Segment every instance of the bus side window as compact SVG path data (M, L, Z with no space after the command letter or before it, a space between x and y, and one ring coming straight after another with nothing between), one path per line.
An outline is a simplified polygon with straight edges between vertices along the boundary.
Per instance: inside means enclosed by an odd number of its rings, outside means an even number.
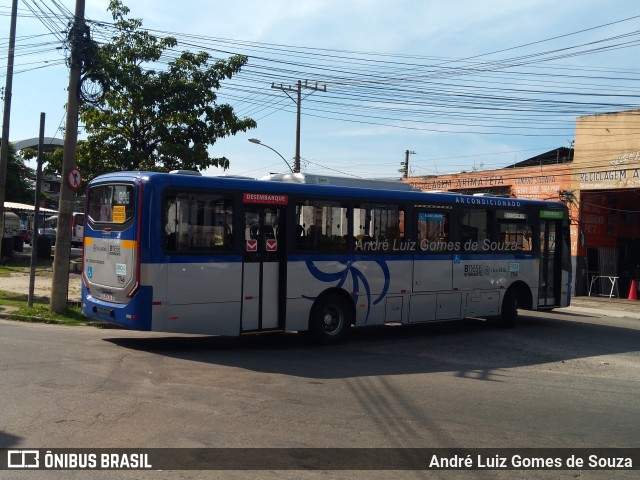
M177 208L176 196L166 198L164 213L164 226L163 233L165 248L170 251L175 251L177 248L177 226L178 222L177 217Z
M176 233L172 232L167 235L165 235L166 240L165 243L167 249L171 251L175 251L177 247L177 242Z
M165 197L163 214L164 224L163 232L164 248L168 251L174 253L195 254L193 253L204 254L210 252L229 250L233 248L233 242L231 225L233 221L233 205L231 199L216 195L201 193L179 193Z
M387 204L372 204L367 203L354 206L353 211L353 232L355 236L355 249L382 253L392 251L393 248L398 246L404 239L405 232L404 215L404 210L397 205ZM389 245L390 247L379 249L380 244Z
M319 242L321 235L321 230L315 225L310 225L306 233L305 237L304 248L310 250L314 250L318 248Z
M296 246L297 248L301 248L303 244L305 234L304 227L305 226L297 224L299 225L296 225Z
M531 228L529 225L520 223L500 223L499 228L499 243L503 245L503 249L509 250L513 250L521 252L532 252L532 237Z
M417 219L417 234L418 248L423 251L436 252L443 252L452 250L449 244L449 214L440 212L419 212Z
M462 235L461 242L461 248L465 251L486 251L491 239L489 224L489 211L483 208L464 208L462 211L462 222L461 231Z
M507 252L529 252L533 251L533 238L532 229L527 220L527 216L526 212L506 210L496 210L497 231L498 235L497 240L497 249Z
M347 233L347 206L336 201L326 200L309 200L297 205L296 210L297 221L296 230L296 248L305 251L342 251L346 250L347 243L344 238Z
M226 223L223 224L224 240L224 247L230 250L233 246L233 236L232 229L230 225Z

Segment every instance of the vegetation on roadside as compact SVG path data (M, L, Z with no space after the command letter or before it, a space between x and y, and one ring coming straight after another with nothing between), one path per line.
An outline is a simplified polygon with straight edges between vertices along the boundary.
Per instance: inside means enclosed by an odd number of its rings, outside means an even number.
M0 312L4 313L5 317L15 320L33 322L49 323L67 325L84 325L93 324L82 314L80 306L76 303L70 303L61 313L54 313L49 310L49 298L45 296L34 296L32 308L28 306L28 292L18 293L2 290L2 278L7 278L15 274L28 275L30 271L30 258L25 255L15 255L8 260L6 265L0 265ZM39 278L52 276L52 259L39 259L36 265L36 274ZM5 310L1 307L13 307Z
M7 277L11 276L12 273L20 273L27 272L28 274L28 269L25 270L26 267L1 265L3 266L0 266L0 277Z
M8 265L0 265L0 278L5 277L9 277L13 274L24 274L29 275L30 271L30 266ZM52 277L52 269L50 265L42 264L44 265L36 266L36 275L39 277Z
M30 255L26 254L19 254L15 253L14 255L8 258L3 258L3 264L0 265L0 276L8 276L12 273L29 273L30 269ZM36 270L39 274L45 271L51 271L52 269L53 256L46 258L38 258L36 262Z
M35 295L32 307L28 306L28 294L9 292L0 290L0 306L16 307L5 313L6 317L15 320L33 322L49 323L69 325L87 325L91 322L83 316L79 305L70 304L61 313L54 313L49 310L49 298Z

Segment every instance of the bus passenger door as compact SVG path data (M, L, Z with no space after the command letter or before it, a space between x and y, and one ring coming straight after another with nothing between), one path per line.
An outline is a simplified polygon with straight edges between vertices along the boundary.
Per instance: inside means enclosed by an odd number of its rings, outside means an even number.
M561 246L562 242L555 239L560 240L561 231L561 222L554 220L548 220L542 219L540 223L540 245L539 296L538 305L541 307L559 305L559 293L561 274L560 270Z
M416 246L414 254L413 283L410 303L409 322L422 322L452 318L458 318L460 310L460 292L452 293L453 285L452 251L450 240L451 213L448 209L433 207L428 209L418 207L415 212L416 238Z
M247 206L244 215L244 246L242 304L242 316L241 333L283 329L283 306L281 300L285 293L280 291L284 278L284 234L282 226L284 222L284 213L281 208L270 206Z

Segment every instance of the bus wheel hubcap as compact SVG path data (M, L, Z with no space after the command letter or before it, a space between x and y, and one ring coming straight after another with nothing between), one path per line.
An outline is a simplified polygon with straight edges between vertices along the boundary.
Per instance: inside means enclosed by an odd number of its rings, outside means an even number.
M326 333L331 334L337 332L340 328L342 321L342 317L340 312L334 309L326 309L323 316L323 321Z

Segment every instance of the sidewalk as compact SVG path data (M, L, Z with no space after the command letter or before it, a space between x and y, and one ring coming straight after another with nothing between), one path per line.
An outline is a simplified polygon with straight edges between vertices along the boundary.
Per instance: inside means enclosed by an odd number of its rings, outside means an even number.
M634 318L640 320L640 302L618 298L611 298L604 296L581 296L572 298L570 307L554 310L560 313L564 311L587 315L596 316L625 317Z

